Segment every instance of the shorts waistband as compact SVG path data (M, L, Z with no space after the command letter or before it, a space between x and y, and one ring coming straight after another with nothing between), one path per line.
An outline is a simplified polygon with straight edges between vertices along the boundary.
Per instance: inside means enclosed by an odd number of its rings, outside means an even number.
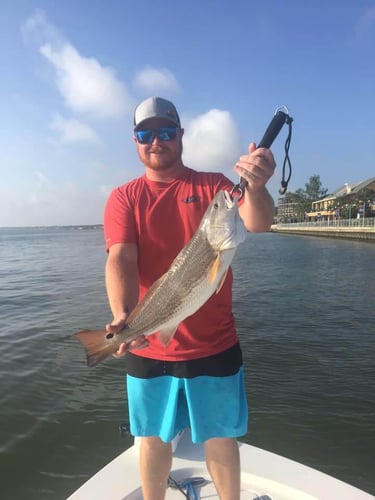
M223 377L233 375L238 372L242 364L242 351L238 343L228 349L218 354L207 357L192 360L180 361L166 361L147 358L128 352L126 357L127 365L127 373L132 376L145 379L167 375L179 378L191 378L201 376Z

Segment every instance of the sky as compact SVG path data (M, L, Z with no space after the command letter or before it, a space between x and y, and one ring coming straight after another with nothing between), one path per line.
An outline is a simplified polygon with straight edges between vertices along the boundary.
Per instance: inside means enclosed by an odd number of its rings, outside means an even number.
M290 154L293 170L289 191L303 188L311 176L319 175L324 189L331 193L345 183L355 183L375 176L375 0L257 1L247 0L105 0L3 0L0 21L0 226L31 226L101 224L106 199L113 188L143 174L144 168L137 156L133 138L133 116L135 105L150 96L158 95L173 101L178 109L185 130L183 161L188 166L199 170L220 171L237 182L233 167L240 155L247 153L249 142L259 142L278 106L286 105L294 121ZM272 146L278 168L267 186L277 205L287 129L285 125Z

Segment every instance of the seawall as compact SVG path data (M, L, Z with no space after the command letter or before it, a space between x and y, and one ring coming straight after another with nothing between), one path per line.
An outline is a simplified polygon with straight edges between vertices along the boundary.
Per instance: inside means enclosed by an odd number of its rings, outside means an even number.
M309 226L294 224L276 224L271 227L271 232L288 234L299 235L317 236L321 237L342 238L364 240L375 242L375 227L329 227Z

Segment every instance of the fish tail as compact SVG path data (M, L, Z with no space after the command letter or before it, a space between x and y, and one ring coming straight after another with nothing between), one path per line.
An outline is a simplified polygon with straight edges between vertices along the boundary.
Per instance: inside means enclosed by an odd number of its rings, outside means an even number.
M92 367L99 363L105 359L116 351L116 347L113 342L112 342L106 338L107 332L104 330L98 330L94 331L88 330L84 330L73 334L73 337L79 340L85 350L87 359L87 366Z

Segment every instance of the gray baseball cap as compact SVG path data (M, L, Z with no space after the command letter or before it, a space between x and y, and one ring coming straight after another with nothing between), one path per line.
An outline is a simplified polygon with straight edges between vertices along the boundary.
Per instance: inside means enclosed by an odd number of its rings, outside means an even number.
M178 127L180 127L180 119L176 109L172 102L169 101L160 97L150 97L139 104L135 110L134 117L134 125L135 129L139 128L143 122L151 118L162 118L168 120L172 123Z

